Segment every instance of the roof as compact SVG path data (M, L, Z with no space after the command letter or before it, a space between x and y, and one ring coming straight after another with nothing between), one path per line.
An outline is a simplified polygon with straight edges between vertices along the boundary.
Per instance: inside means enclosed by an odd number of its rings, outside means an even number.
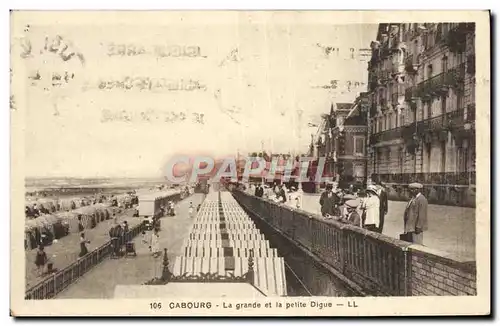
M261 298L265 296L249 283L204 283L174 282L163 285L118 285L115 289L114 298L130 299L153 298L190 298L245 298L249 299L254 298Z
M343 110L348 111L349 111L353 105L353 103L336 103L336 111L340 110L345 111Z
M139 195L139 201L143 201L154 200L160 198L168 197L169 196L180 193L180 191L178 190L165 190L167 191L146 193Z

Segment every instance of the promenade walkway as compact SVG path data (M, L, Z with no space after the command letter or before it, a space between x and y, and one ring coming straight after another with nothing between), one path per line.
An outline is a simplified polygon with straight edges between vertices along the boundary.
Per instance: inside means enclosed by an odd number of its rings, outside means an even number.
M48 259L54 263L54 267L60 270L64 268L77 260L80 250L80 233L71 233L49 246L45 247ZM109 230L113 223L113 219L109 219L98 223L95 228L84 231L86 239L91 242L86 246L90 251L99 247L109 241ZM37 270L35 264L35 258L37 249L27 250L25 256L26 262L25 266L26 284L26 289L35 285L47 276L38 276ZM132 217L134 209L128 209L118 216L118 222L121 223L126 220L130 227L136 226L142 220L136 217Z
M475 209L473 208L429 204L428 215L429 230L424 235L424 245L428 247L449 253L462 260L475 261ZM385 219L385 223L383 233L388 236L398 238L403 229L403 217L407 202L393 201L389 201L389 212ZM319 194L304 194L303 201L303 210L320 215Z
M116 285L139 285L155 277L161 276L163 257L154 258L152 257L147 244L143 244L140 235L134 239L137 252L137 257L132 257L116 259L107 259L98 266L90 271L74 284L69 287L58 295L55 299L104 299L113 298L114 290ZM180 252L183 242L188 236L193 221L188 214L189 203L192 202L195 207L203 201L205 195L199 194L195 194L178 203L176 207L176 211L177 215L173 217L167 216L161 219L160 244L160 248L167 248L171 267L172 269L174 262L174 257L181 254Z

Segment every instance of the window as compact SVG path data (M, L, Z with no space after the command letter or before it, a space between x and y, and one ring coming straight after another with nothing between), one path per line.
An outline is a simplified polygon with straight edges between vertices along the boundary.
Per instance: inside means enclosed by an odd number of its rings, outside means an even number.
M456 94L457 102L457 109L461 109L463 108L464 96L462 92L458 91Z
M427 79L431 78L433 74L433 68L432 64L431 64L427 66Z
M442 72L447 72L448 70L448 57L446 56L445 55L442 59Z
M441 101L441 114L445 114L447 111L446 104L447 106L447 100L446 96L442 96Z
M440 172L446 172L446 142L443 141L441 144L441 163Z
M354 155L364 155L365 151L365 137L363 136L354 136Z

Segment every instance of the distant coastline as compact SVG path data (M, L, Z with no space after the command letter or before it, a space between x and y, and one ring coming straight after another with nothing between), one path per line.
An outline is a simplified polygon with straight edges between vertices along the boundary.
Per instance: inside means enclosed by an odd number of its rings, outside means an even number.
M33 191L45 189L62 188L105 188L124 187L122 186L130 187L137 185L152 185L169 183L166 179L159 177L141 177L119 178L110 178L80 177L25 177L25 186L27 191Z

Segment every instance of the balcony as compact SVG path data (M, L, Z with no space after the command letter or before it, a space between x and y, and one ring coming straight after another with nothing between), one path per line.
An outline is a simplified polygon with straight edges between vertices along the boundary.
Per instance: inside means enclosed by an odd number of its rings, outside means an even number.
M412 87L406 88L405 91L405 101L410 102L414 102L417 97L418 99L417 92L417 88L413 86Z
M429 98L438 97L447 94L449 88L459 88L463 87L463 83L465 75L465 64L460 64L460 65L449 70L432 77L422 82L417 85L417 96L423 98Z
M395 108L403 103L405 99L405 94L399 90L391 95L392 99L392 106Z
M471 123L475 121L475 113L476 111L475 104L469 104L467 107L467 111L465 117L465 122L467 123Z
M383 85L387 83L391 78L391 71L386 69L382 69L377 72L378 81L378 85Z
M378 174L379 180L385 183L398 184L409 184L414 182L418 182L425 185L476 185L476 174L474 170L469 172L442 172L420 173L385 174Z
M380 142L389 141L402 138L402 127L397 127L399 128L395 128L381 132L372 135L371 141L372 145Z
M464 109L454 110L438 116L423 120L417 122L416 127L416 131L419 136L424 137L432 133L437 133L445 131L461 131L464 127L465 123L469 123L474 121L475 114L470 112L476 112L471 108L475 105L470 104L466 113Z
M407 56L405 60L405 71L413 74L417 72L418 68L418 63L415 55L411 54Z
M443 34L442 38L444 43L452 52L459 53L465 52L466 38L466 34L469 33L466 23L459 23L451 27L447 32Z
M388 108L387 101L385 98L380 98L378 102L378 106L383 113Z
M388 57L391 53L392 52L390 48L388 43L384 43L386 44L382 44L382 46L380 48L380 59L382 59L382 60Z
M397 37L394 37L390 42L389 51L394 52L392 53L399 51L400 49L400 45L401 43Z

